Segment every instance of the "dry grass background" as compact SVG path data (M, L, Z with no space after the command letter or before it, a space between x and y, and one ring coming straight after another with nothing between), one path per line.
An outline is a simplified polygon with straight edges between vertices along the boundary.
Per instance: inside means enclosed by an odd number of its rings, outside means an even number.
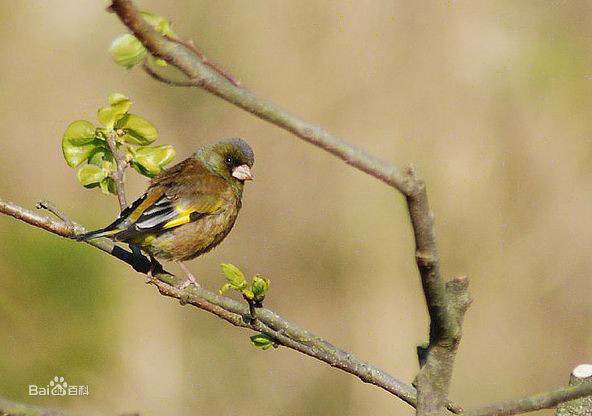
M426 178L437 225L444 275L469 274L475 301L467 316L450 397L468 407L564 385L573 366L592 358L591 208L592 94L592 3L585 1L298 1L139 1L139 7L172 18L177 34L195 40L210 57L223 64L249 88L383 158L403 165L413 162ZM427 318L413 258L413 241L403 199L391 189L326 154L200 90L171 88L153 81L138 70L125 71L111 62L106 48L124 26L104 11L107 1L0 1L0 86L0 196L31 208L39 198L48 198L89 227L105 225L117 214L117 200L80 187L61 157L60 138L69 121L80 118L96 120L95 111L112 91L122 92L134 99L134 111L157 124L162 142L176 145L179 161L207 140L239 135L251 143L256 153L255 180L246 190L244 209L232 234L216 251L189 264L205 285L214 289L222 284L219 262L233 262L250 272L264 273L274 282L267 306L409 382L417 371L415 346L426 339ZM128 268L90 248L62 240L4 217L0 219L0 396L95 415L137 411L143 416L162 414L411 414L411 410L389 395L346 374L285 349L263 352L250 347L247 334L208 315L159 296ZM28 398L27 384L46 384L55 375L62 375L72 384L89 384L88 398ZM147 181L128 174L128 197L139 196Z

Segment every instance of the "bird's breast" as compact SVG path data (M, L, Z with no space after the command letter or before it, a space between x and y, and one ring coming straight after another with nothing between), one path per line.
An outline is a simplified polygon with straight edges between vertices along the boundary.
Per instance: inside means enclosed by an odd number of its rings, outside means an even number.
M236 220L240 208L240 204L231 204L219 213L204 216L195 221L174 228L158 236L146 249L155 257L168 260L185 261L196 257L210 250L219 244L231 230Z

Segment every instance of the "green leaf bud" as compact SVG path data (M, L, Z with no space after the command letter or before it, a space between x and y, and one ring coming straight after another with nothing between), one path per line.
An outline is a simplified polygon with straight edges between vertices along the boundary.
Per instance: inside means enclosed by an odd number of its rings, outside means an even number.
M136 37L130 34L124 34L114 39L109 49L109 51L113 59L116 63L129 69L131 68L143 60L147 53L146 49Z

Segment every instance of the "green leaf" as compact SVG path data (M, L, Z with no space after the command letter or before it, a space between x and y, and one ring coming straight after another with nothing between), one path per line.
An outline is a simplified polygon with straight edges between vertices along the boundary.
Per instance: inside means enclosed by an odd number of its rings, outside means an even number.
M142 16L147 23L151 26L157 31L163 35L171 37L174 37L175 35L171 29L170 21L162 16L158 16L148 12L141 12Z
M251 288L254 296L254 300L261 301L265 298L265 296L269 289L271 281L258 275L255 275L252 280Z
M68 165L73 168L77 167L81 164L88 158L100 141L95 139L95 127L89 121L83 120L77 120L70 124L64 133L62 141L62 148L64 157Z
M229 263L221 263L222 272L223 272L227 280L235 289L240 290L246 288L247 284L246 280L244 275L240 269L234 265Z
M167 164L174 158L176 153L174 149L171 145L159 145L161 146L149 147L141 147L135 150L132 161L132 165L140 173L146 176L152 177L158 174L166 164Z
M79 169L77 174L79 182L86 187L93 187L98 185L107 175L105 171L101 168L95 165L88 164Z
M116 189L114 180L110 177L105 177L100 183L100 187L102 192L105 194L116 194Z
M123 138L127 143L144 146L153 143L158 137L158 132L155 126L145 119L134 114L126 114L124 118L123 116L116 125L116 128L123 130L125 134Z
M130 34L124 34L114 39L109 49L114 61L118 64L123 66L129 69L143 60L147 53L146 49L136 37Z
M266 335L262 334L257 334L252 336L251 335L250 339L252 343L255 347L260 348L263 350L267 350L269 348L273 346L276 347L276 343L274 339Z
M131 106L132 102L122 94L118 93L113 93L108 98L111 104L109 107L103 107L98 110L98 118L101 123L102 124L109 129L113 129L117 122L124 117Z
M92 152L88 159L88 163L101 167L104 167L106 162L112 163L113 159L110 149L106 147L101 146L97 146Z

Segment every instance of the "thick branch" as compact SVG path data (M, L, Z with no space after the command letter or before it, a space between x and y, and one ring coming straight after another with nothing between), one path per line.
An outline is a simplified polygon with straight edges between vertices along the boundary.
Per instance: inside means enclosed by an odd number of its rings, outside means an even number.
M430 338L427 349L419 349L421 367L414 384L418 390L418 415L437 415L442 413L446 407L455 356L460 338L460 330L463 317L470 303L468 292L468 280L464 278L451 281L448 288L441 276L439 268L439 258L434 227L433 215L430 211L425 183L417 175L413 168L408 168L406 172L408 184L407 202L416 243L416 260L422 283L425 298L430 318Z
M342 350L327 341L284 319L272 311L264 308L257 309L257 320L250 319L248 307L243 303L205 289L191 286L183 290L177 288L186 278L178 277L163 271L156 276L159 280L155 283L162 294L179 300L184 304L190 304L207 311L234 325L266 334L273 338L280 344L303 353L358 377L363 381L377 386L393 394L412 406L416 405L416 392L414 388L398 380L381 370L361 360L351 353ZM74 234L84 232L84 228L75 223L67 224L61 221L54 220L11 203L0 200L0 212L63 237L70 237ZM135 256L107 239L88 240L88 243L114 256L130 265L139 272L146 273L150 267L150 262L144 257Z

